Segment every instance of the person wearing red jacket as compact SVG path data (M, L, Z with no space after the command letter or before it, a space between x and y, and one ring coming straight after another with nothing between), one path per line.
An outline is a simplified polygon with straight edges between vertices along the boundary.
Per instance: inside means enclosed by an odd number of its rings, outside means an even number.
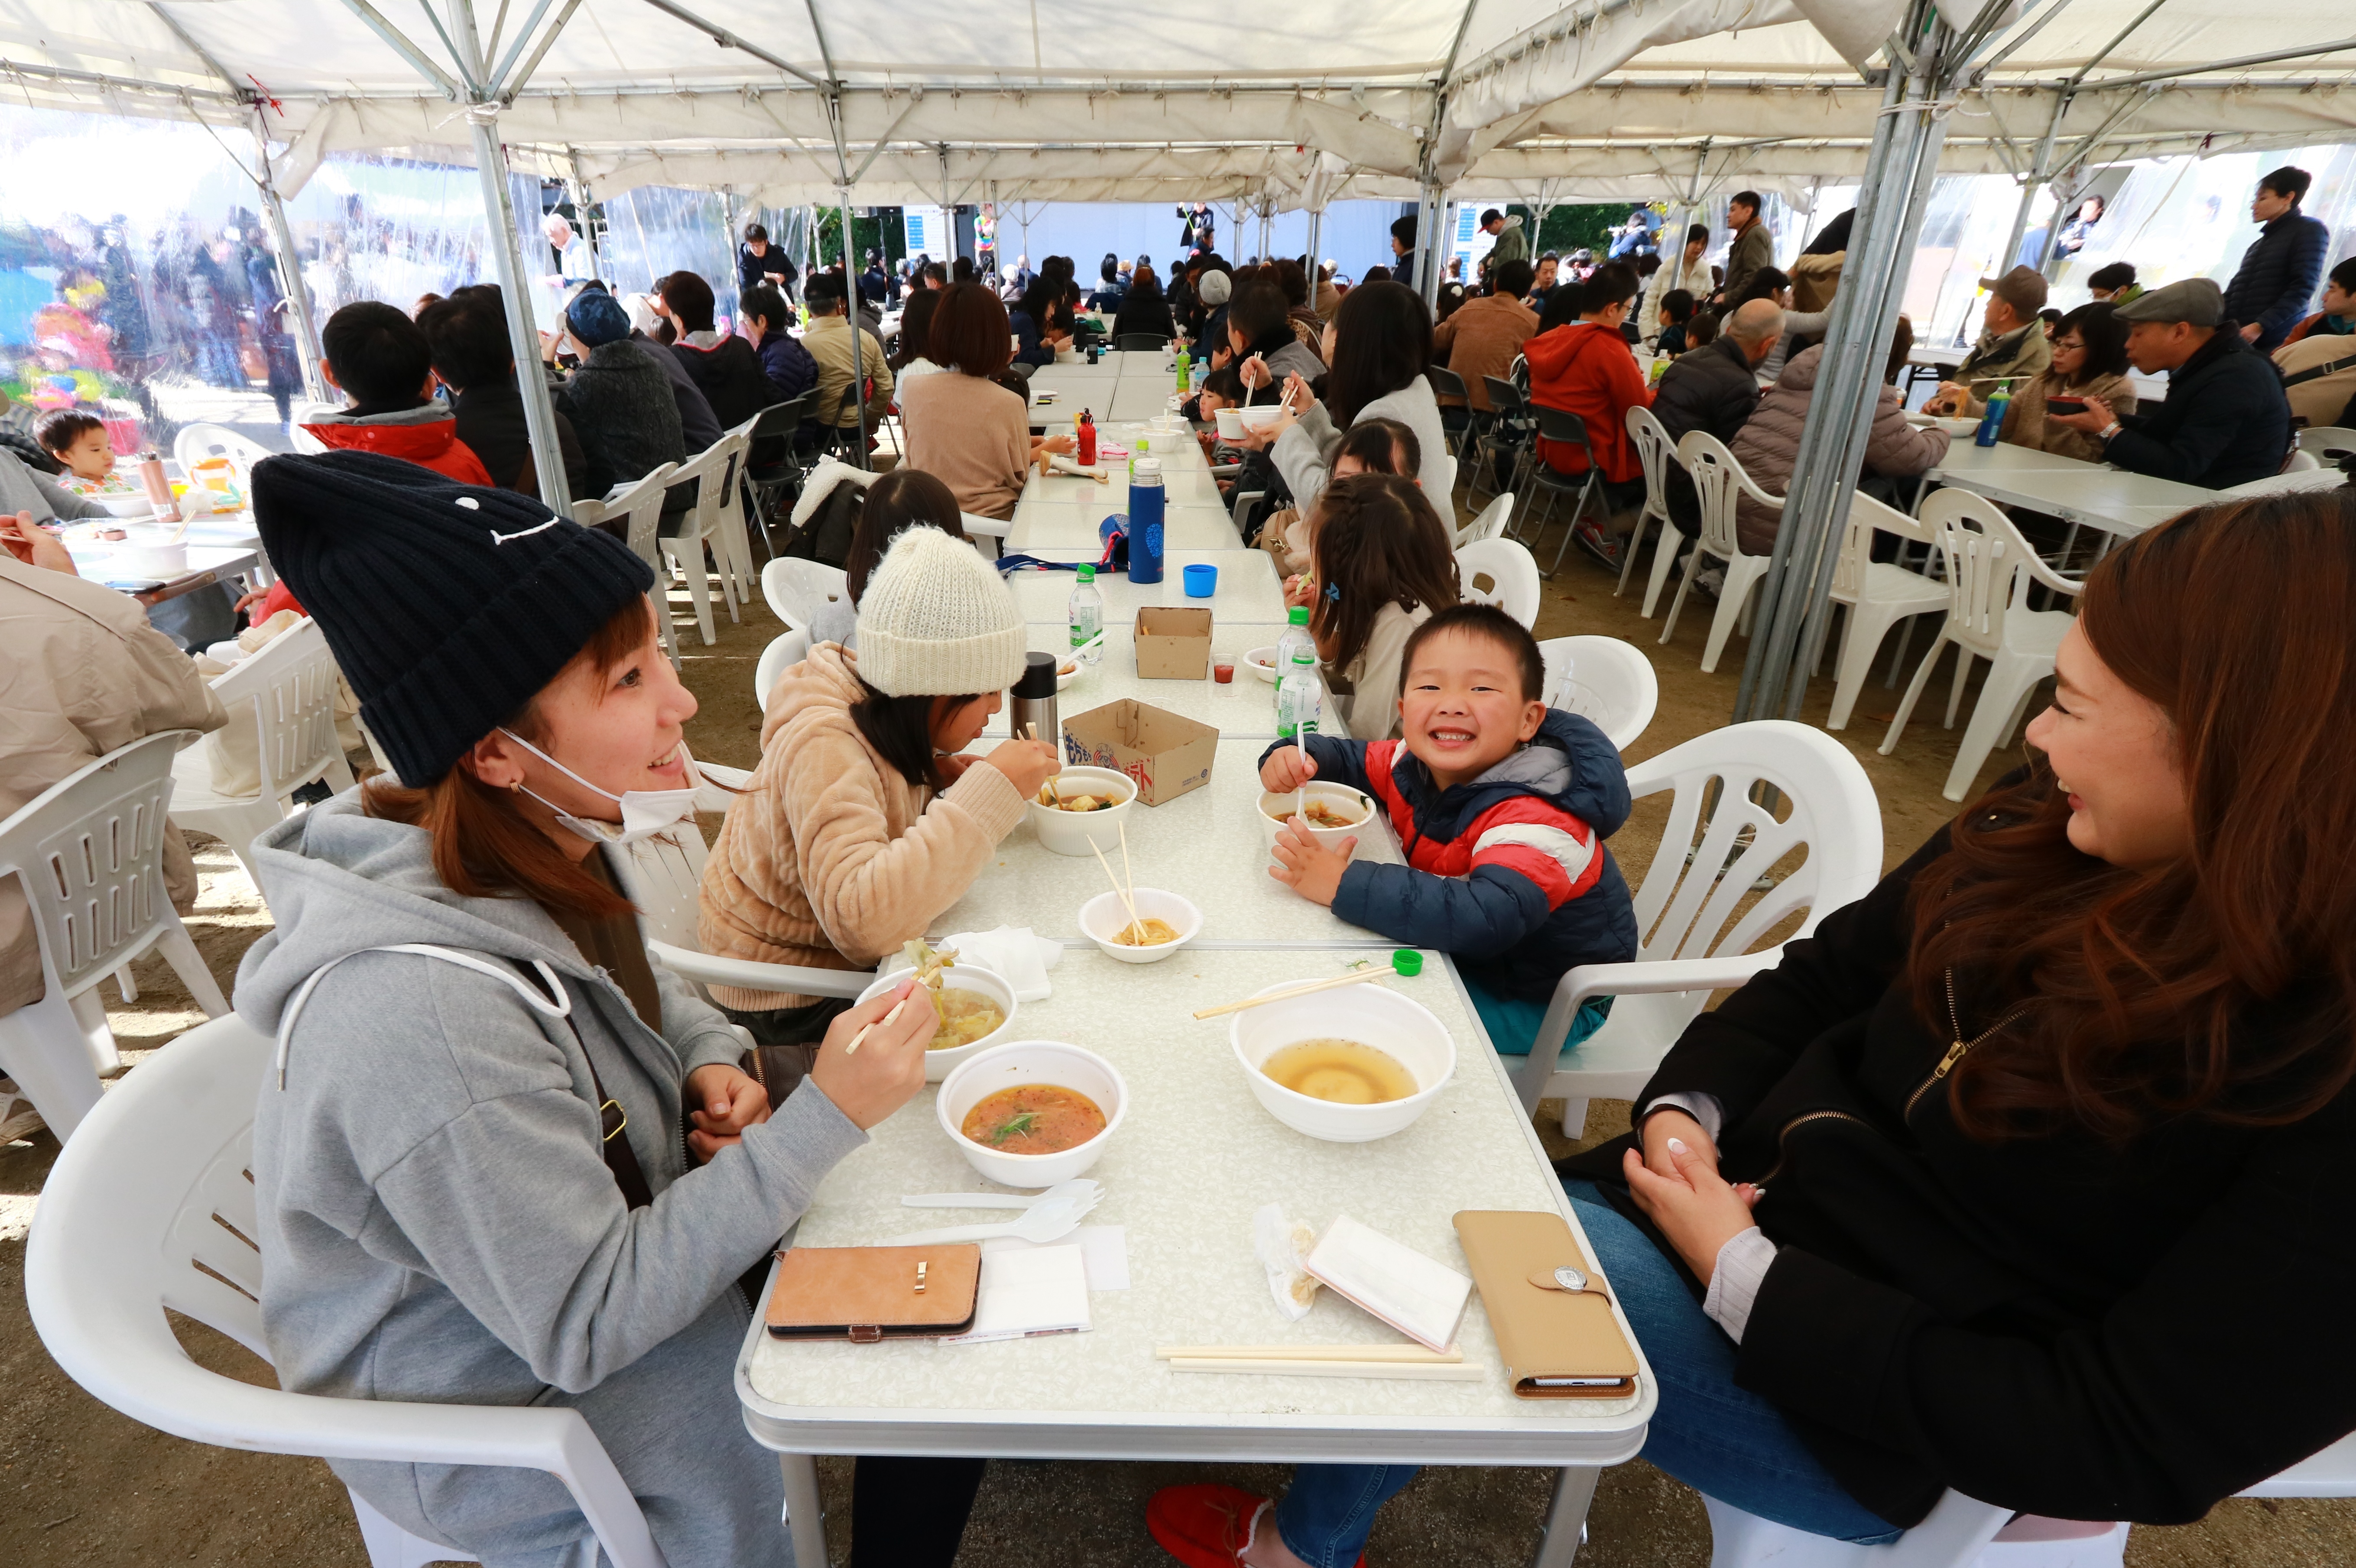
M1580 415L1601 473L1603 518L1642 505L1644 483L1641 460L1623 421L1629 408L1652 406L1654 395L1637 368L1621 327L1640 288L1633 272L1622 263L1606 263L1577 287L1575 306L1562 304L1574 291L1558 289L1538 333L1523 345L1533 403ZM1572 537L1606 565L1618 570L1622 544L1620 534L1593 519L1580 522ZM1537 454L1558 473L1576 477L1588 473L1588 457L1580 447L1539 437Z
M365 450L413 463L463 483L491 487L495 483L476 453L457 438L455 414L447 404L434 400L430 346L423 331L406 313L382 302L362 301L341 307L329 317L321 333L324 378L350 400L350 406L303 424L304 431L329 448ZM284 608L302 610L284 579L246 597L238 605L256 625Z

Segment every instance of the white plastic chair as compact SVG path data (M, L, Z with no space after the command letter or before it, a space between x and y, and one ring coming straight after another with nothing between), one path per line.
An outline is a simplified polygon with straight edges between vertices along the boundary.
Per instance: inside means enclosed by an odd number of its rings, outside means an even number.
M1471 544L1502 538L1511 519L1515 494L1509 490L1497 495L1469 525L1455 534L1451 548L1460 551Z
M1644 732L1657 709L1658 680L1647 656L1637 647L1622 640L1593 634L1546 639L1539 644L1547 677L1543 700L1548 705L1591 720L1622 752Z
M639 841L616 859L623 892L639 911L639 923L650 958L704 989L714 984L747 989L854 999L876 976L873 971L827 969L763 963L709 955L697 945L698 890L709 853L700 830L691 824L674 833ZM699 763L708 780L716 777L740 790L750 780L747 774Z
M43 997L0 1018L0 1072L13 1079L61 1143L70 1137L102 1096L99 1074L121 1064L96 987L153 947L159 952L209 1018L226 1013L228 1004L164 890L162 850L176 751L196 739L196 731L177 729L146 736L81 767L0 822L0 882L13 874L29 906L38 953Z
M252 879L249 851L253 838L288 815L292 792L324 777L338 794L356 783L337 735L335 719L338 670L320 627L306 618L209 682L236 724L251 715L259 731L260 790L251 797L229 797L213 792L210 757L218 734L176 759L172 816L183 826L222 839Z
M722 594L732 622L738 621L736 580L732 571L727 541L721 537L721 514L733 509L735 461L744 443L725 433L718 441L672 471L664 485L669 490L699 481L695 504L680 517L680 533L658 538L657 545L669 567L684 576L701 637L707 647L717 641L711 603L712 569L704 559L707 544L714 556ZM744 585L750 586L749 562Z
M2031 585L2042 585L2062 594L2075 595L2083 585L2048 567L1998 507L1967 490L1948 486L1934 493L1922 503L1921 521L1935 532L1944 560L1948 601L1946 620L1912 680L1879 752L1891 754L1944 646L1953 644L1958 654L1944 723L1952 729L1974 657L1992 662L1943 791L1945 799L1961 802L1991 752L2008 744L2038 684L2053 673L2056 649L2074 619L2067 611L2032 609L2025 603Z
M755 676L756 703L766 714L771 691L783 673L807 657L810 645L809 634L805 630L790 630L773 639L758 659Z
M1648 525L1658 524L1654 561L1649 575L1641 613L1648 620L1655 612L1661 593L1674 566L1683 538L1670 523L1666 496L1666 481L1669 464L1676 459L1676 451L1665 429L1649 408L1631 407L1624 415L1624 424L1637 450L1645 477L1645 498L1634 527L1623 545L1623 565L1615 597L1625 593Z
M47 1177L27 1244L24 1287L32 1319L48 1353L91 1395L144 1424L192 1441L246 1450L391 1462L505 1466L547 1470L563 1482L616 1568L663 1568L664 1560L626 1482L578 1410L383 1402L291 1393L224 1376L195 1364L170 1328L166 1308L202 1321L267 1360L258 1298L262 1280L251 1156L254 1104L273 1055L273 1040L232 1015L198 1026L134 1070L90 1115ZM405 1532L354 1495L353 1505L375 1568L474 1558Z
M847 576L843 570L806 559L781 558L769 561L760 571L761 592L770 610L790 629L808 633L822 605L848 599Z
M1472 543L1455 551L1460 574L1460 592L1463 600L1496 605L1526 627L1533 627L1541 604L1542 581L1531 551L1515 540L1500 538ZM1476 585L1476 577L1488 577L1493 586L1485 591Z
M1837 667L1836 686L1826 728L1835 731L1846 728L1883 639L1892 626L1913 616L1944 611L1949 602L1946 584L1892 562L1876 562L1869 556L1877 529L1912 543L1935 544L1934 531L1926 525L1860 492L1854 492L1829 597L1844 608L1842 635Z
M2321 467L2306 453L2294 453L2292 465L2280 472L2216 491L2217 498L2241 498L2288 493L2340 489L2345 483L2345 476L2335 467ZM2306 457L2304 465L2297 461Z
M2297 432L2298 451L2315 455L2325 464L2336 464L2340 458L2356 453L2356 430L2340 427L2305 427Z
M215 423L197 422L183 427L174 440L174 458L186 480L193 484L194 464L210 457L226 457L231 464L242 489L248 485L253 464L272 453L249 438Z
M1628 783L1634 797L1674 792L1668 824L1633 901L1641 944L1635 961L1577 966L1561 976L1528 1058L1515 1075L1518 1093L1530 1110L1543 1098L1563 1097L1565 1136L1580 1136L1592 1097L1633 1098L1714 989L1735 987L1780 961L1782 944L1752 953L1751 943L1793 913L1805 912L1795 936L1811 934L1823 914L1861 898L1883 874L1880 806L1863 769L1847 749L1811 725L1766 720L1712 731L1628 768ZM1579 1005L1597 995L1617 998L1605 1026L1567 1053L1560 1046ZM1806 858L1736 918L1760 876L1802 845ZM1753 797L1762 784L1772 786L1790 806L1783 822ZM1703 825L1704 796L1719 785L1713 814ZM1699 840L1689 863L1684 852Z
M576 501L573 507L573 521L591 528L616 517L625 519L625 542L655 571L659 588L666 576L658 539L662 505L670 477L679 464L664 464L635 481L615 486L605 498ZM662 612L658 617L659 637L676 669L679 666L675 624L665 594L661 600Z
M1736 515L1738 495L1744 495L1780 512L1784 499L1766 493L1750 478L1727 445L1705 431L1693 431L1681 439L1676 453L1689 473L1700 498L1701 528L1664 624L1660 644L1671 641L1681 609L1705 556L1724 562L1725 578L1699 668L1705 673L1714 672L1728 639L1740 620L1747 635L1752 592L1770 567L1770 557L1746 554L1740 544Z
M2290 452L2278 473L2286 474L2317 471L2322 466L2316 454L2303 446Z
M732 463L728 476L729 491L714 513L712 533L723 548L715 553L730 577L737 603L749 603L756 576L753 560L745 507L742 498L744 473L749 463L754 429L768 411L764 411L723 433L723 441L733 445Z

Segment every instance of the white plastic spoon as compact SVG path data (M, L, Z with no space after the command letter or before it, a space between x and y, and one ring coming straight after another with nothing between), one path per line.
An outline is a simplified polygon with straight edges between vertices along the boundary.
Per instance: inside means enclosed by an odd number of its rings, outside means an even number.
M1080 1178L1055 1184L1035 1194L948 1193L909 1195L901 1200L904 1206L921 1209L958 1209L1029 1210L1043 1202L1066 1195L1086 1196L1093 1202L1101 1197L1101 1185L1092 1179Z
M1052 1202L1041 1201L1012 1222L949 1228L893 1237L882 1244L900 1246L980 1241L1007 1235L1035 1243L1052 1242L1068 1234L1095 1206L1098 1199L1076 1194Z

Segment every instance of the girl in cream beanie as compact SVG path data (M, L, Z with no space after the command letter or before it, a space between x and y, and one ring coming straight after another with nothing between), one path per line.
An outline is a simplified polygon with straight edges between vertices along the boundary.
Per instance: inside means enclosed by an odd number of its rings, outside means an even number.
M929 526L908 528L894 540L861 596L857 619L860 675L886 696L952 695L998 691L1012 686L1023 673L1029 639L1018 609L1000 573L969 545Z

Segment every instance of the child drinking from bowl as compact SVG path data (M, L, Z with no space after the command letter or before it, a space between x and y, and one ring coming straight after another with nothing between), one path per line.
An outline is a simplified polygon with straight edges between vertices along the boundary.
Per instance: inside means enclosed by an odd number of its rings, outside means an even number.
M1394 475L1365 472L1330 484L1321 497L1311 534L1312 571L1288 601L1309 605L1310 626L1334 713L1350 734L1366 740L1398 740L1402 657L1408 636L1435 613L1459 603L1458 573L1447 529L1413 480Z
M1270 875L1347 921L1397 941L1451 954L1494 1045L1504 1054L1527 1055L1561 974L1580 965L1633 960L1638 943L1631 895L1603 841L1626 820L1631 799L1623 768L1612 744L1589 720L1545 706L1543 660L1536 642L1520 624L1495 607L1470 603L1437 611L1405 639L1399 740L1367 741L1312 734L1305 770L1294 746L1280 741L1262 755L1260 779L1269 792L1290 792L1312 777L1351 785L1375 797L1408 849L1406 867L1352 860L1347 845L1328 850L1292 826L1279 832ZM1609 999L1583 1004L1563 1043L1575 1045L1602 1023Z
M1053 746L1016 737L980 757L963 755L1025 667L1027 633L1009 589L972 546L929 527L911 527L894 540L858 602L857 651L822 643L776 681L763 726L763 757L744 795L732 805L708 860L699 892L699 943L713 955L839 971L869 968L926 931L974 881L1059 763ZM762 1045L814 1048L847 1002L783 990L712 986L713 999Z

